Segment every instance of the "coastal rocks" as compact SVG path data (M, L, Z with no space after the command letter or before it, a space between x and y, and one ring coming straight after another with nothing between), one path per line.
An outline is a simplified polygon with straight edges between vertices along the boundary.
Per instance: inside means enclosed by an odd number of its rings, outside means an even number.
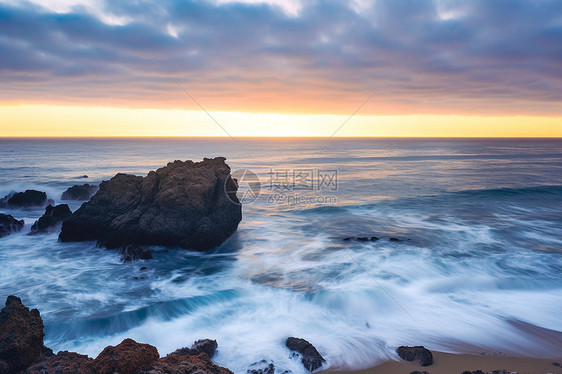
M195 356L189 355L179 355L171 354L159 359L150 370L145 371L139 374L190 374L194 373L201 374L234 374L229 370L213 363L206 353L201 353Z
M41 359L43 348L43 322L39 312L37 309L30 310L21 303L21 299L14 296L8 296L5 306L0 312L0 369L0 373L14 373L26 368L31 364Z
M421 366L430 366L433 362L433 355L429 350L422 346L415 346L411 347L405 346L401 346L395 351L398 353L399 357L406 361L419 361Z
M322 365L325 360L319 353L313 345L304 339L292 337L288 337L286 341L286 345L289 349L297 352L301 354L302 358L301 360L305 368L310 371L313 371L322 366Z
M24 227L24 220L16 220L13 216L5 214L0 213L0 238L19 231Z
M237 187L235 183L230 177L230 169L222 156L212 159L205 159L201 162L177 161L155 171L151 171L146 177L122 174L118 174L108 181L102 182L97 193L68 219L63 224L59 238L62 242L96 240L100 244L112 249L132 244L176 246L201 251L210 249L219 245L235 232L242 217L241 206L235 194Z
M96 374L93 364L94 360L85 355L82 355L74 352L62 351L55 355L50 357L43 361L28 368L25 372L27 374Z
M52 201L47 199L47 195L45 192L34 190L27 190L24 192L20 192L12 194L7 195L2 199L0 199L0 207L25 208L31 207L44 206L48 203Z
M86 201L90 199L96 192L99 186L87 184L81 185L75 185L69 188L61 194L61 200L71 200Z
M120 250L121 257L121 261L126 262L137 260L145 260L152 259L152 251L148 250L133 244L122 248Z
M156 348L147 344L138 343L131 339L126 339L116 346L108 346L99 354L93 362L94 371L99 374L112 374L116 372L120 374L135 374L141 371L150 369L153 363L159 359L159 354Z
M251 365L251 367L247 370L247 374L274 374L275 372L275 367L273 363L269 363L265 360L261 360L261 361L255 363Z
M72 212L67 204L62 204L54 206L50 205L46 206L45 213L31 226L31 234L53 232L61 225L63 221L71 216Z
M170 354L182 356L185 355L190 355L195 356L201 353L205 353L209 358L213 357L218 347L216 340L206 339L195 341L191 348L184 347L177 350Z

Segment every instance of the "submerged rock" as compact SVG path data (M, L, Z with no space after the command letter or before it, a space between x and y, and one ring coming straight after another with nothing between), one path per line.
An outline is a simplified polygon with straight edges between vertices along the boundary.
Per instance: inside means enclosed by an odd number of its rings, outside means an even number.
M63 221L71 216L72 212L67 204L62 204L54 206L50 205L46 207L45 212L31 227L31 234L53 232L61 225Z
M433 355L429 350L422 346L415 346L411 347L405 346L400 346L396 351L401 359L408 361L419 361L421 366L430 366L433 362Z
M15 373L26 368L33 363L38 361L42 358L43 346L44 328L42 319L38 310L34 309L30 310L21 303L21 299L14 296L8 296L5 306L0 312L0 373Z
M95 185L86 184L81 185L75 185L69 188L61 194L61 200L73 200L84 201L88 200L95 194L99 187Z
M248 370L247 369L247 374L274 374L275 372L275 367L273 363L265 360L260 361L252 364Z
M190 374L194 373L201 374L234 374L229 370L213 363L205 353L201 353L195 356L189 355L173 355L171 354L159 359L150 370L145 371L139 374Z
M124 374L135 374L144 370L150 369L155 362L159 359L159 354L156 348L147 344L138 343L131 339L126 339L116 346L108 346L99 354L93 362L93 367L96 373L101 374L111 374L115 373Z
M322 366L322 365L325 360L319 353L313 345L304 339L292 337L288 337L286 341L286 345L289 349L297 352L301 354L302 358L302 362L305 368L310 371L313 371Z
M24 220L16 220L13 216L5 214L0 213L0 238L19 231L24 227Z
M152 259L152 253L149 249L145 249L136 245L130 245L120 249L121 257L122 262L128 262L136 260L143 260Z
M190 355L195 356L201 353L205 353L211 359L214 355L218 346L216 340L206 339L201 340L195 341L191 348L184 347L177 350L170 354L175 355Z
M27 191L10 194L6 196L2 199L0 199L0 207L4 206L16 208L38 207L43 206L52 201L47 199L47 195L45 192L34 190L25 190Z
M146 177L122 174L118 174L108 181L104 181L95 195L63 223L62 231L59 237L62 242L96 240L100 244L112 249L132 244L176 246L197 250L205 250L218 246L235 232L242 217L241 206L235 194L237 187L235 183L230 177L230 169L222 156L214 159L205 159L200 163L176 161L155 171L151 171Z

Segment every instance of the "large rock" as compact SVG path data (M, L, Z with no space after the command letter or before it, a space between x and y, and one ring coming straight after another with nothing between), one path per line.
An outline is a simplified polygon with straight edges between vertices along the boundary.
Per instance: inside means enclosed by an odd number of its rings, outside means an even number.
M47 199L47 195L45 192L34 190L26 190L25 192L21 192L10 194L6 196L0 200L0 207L5 206L15 208L24 208L31 207L44 206L51 201Z
M71 200L86 201L90 199L96 192L99 186L87 184L81 185L75 185L69 188L61 194L61 200Z
M415 346L411 347L405 346L401 346L396 350L400 358L407 361L419 361L421 366L430 366L433 362L433 358L432 354L429 350L422 346Z
M94 371L98 374L111 374L115 373L124 374L135 374L144 370L150 369L154 363L158 360L159 354L156 348L147 344L138 343L131 339L126 339L116 346L108 346L99 354L93 362Z
M37 309L30 310L22 304L20 299L14 296L8 296L5 307L0 312L0 373L15 373L26 368L31 364L38 361L42 358L43 344L43 322L39 312Z
M206 250L219 245L235 231L242 217L240 204L235 194L237 187L235 183L230 177L230 169L222 156L195 163L191 161L176 161L143 177L123 174L118 174L108 181L102 182L98 192L69 218L63 224L61 233L59 237L61 241L78 241L97 240L99 244L111 248L123 247L131 244L176 246L197 250Z
M313 345L304 339L292 337L288 337L286 341L286 345L289 349L297 352L301 354L302 358L301 360L305 368L310 371L313 371L322 366L322 365L325 360L319 353Z
M151 369L143 372L140 374L195 374L234 374L229 370L213 363L206 353L201 353L195 356L189 355L179 355L171 354L158 360Z
M24 226L24 220L16 220L13 216L5 214L0 213L0 238L8 235L12 233L20 231Z
M30 367L24 372L27 374L96 374L93 365L94 360L85 355L82 355L74 352L62 351L55 355L50 357L41 362Z
M45 212L32 226L31 229L31 234L40 233L53 232L61 225L63 221L71 216L72 212L67 204L62 204L54 206L50 205L46 207Z

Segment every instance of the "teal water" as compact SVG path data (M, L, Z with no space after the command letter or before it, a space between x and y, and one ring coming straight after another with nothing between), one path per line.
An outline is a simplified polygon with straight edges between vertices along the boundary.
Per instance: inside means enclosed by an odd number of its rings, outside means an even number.
M42 214L42 210L1 210L27 222L23 232L0 239L0 299L13 293L41 311L46 327L46 344L56 350L72 350L95 356L108 344L116 344L126 337L155 345L163 355L203 337L217 339L220 347L214 361L243 374L251 363L264 359L274 362L280 371L304 372L302 366L291 358L282 341L289 336L304 337L316 346L331 367L361 368L394 356L396 346L409 343L452 352L498 352L554 358L561 351L562 269L562 139L333 139L320 148L324 139L236 139L207 139L0 139L0 195L32 188L42 190L59 203L61 193L72 184L98 183L120 172L143 175L176 159L200 160L204 157L225 156L232 170L251 169L262 181L259 197L243 206L243 220L236 234L218 248L202 254L174 248L154 247L154 260L123 264L116 252L95 247L95 243L59 243L56 234L26 236L32 223ZM348 236L378 236L379 242L343 241ZM312 172L312 180L294 177ZM81 203L73 202L70 209L76 210ZM321 186L319 173L327 178Z

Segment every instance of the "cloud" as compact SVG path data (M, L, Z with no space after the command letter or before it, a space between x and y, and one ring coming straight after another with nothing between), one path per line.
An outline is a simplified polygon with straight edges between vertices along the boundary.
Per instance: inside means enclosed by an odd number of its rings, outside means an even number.
M0 4L0 101L71 103L153 107L196 108L175 82L174 78L211 110L335 113L350 113L378 87L392 78L363 109L363 113L407 113L534 114L561 115L562 108L562 2L555 0L476 0L454 1L397 0L355 1L311 0L298 3L293 0L290 8L283 8L280 1L252 2L187 0L139 1L130 2L107 1L96 9L82 5L68 7L62 12L26 2L15 5ZM107 20L127 20L124 24ZM409 60L405 68L395 70Z

